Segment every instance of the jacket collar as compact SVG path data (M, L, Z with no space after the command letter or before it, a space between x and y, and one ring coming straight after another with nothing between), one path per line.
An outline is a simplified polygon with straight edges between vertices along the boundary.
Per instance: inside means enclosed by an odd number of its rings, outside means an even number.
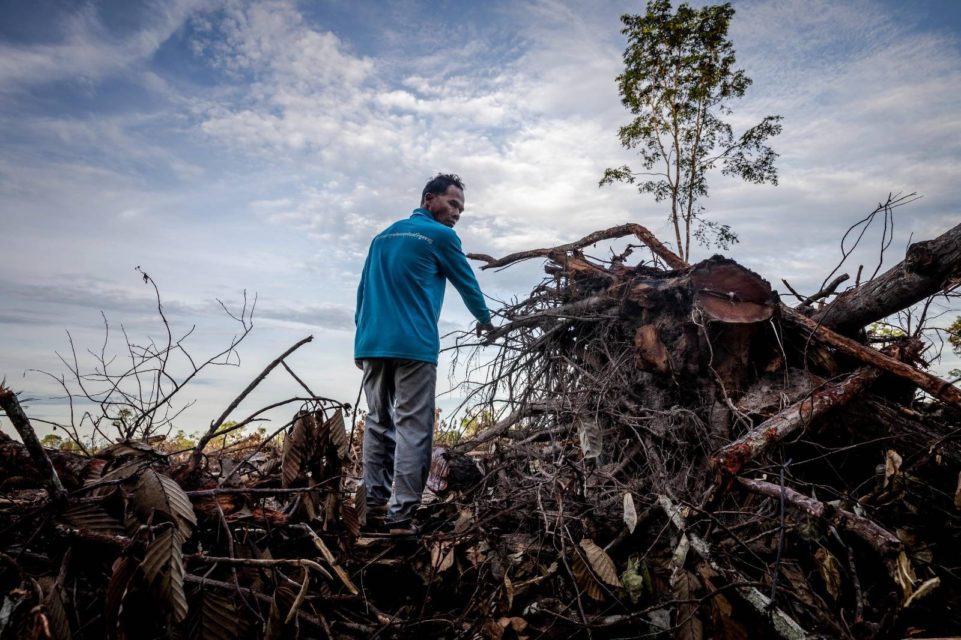
M411 216L412 218L418 216L425 217L433 221L434 219L433 215L427 210L423 208L415 208Z

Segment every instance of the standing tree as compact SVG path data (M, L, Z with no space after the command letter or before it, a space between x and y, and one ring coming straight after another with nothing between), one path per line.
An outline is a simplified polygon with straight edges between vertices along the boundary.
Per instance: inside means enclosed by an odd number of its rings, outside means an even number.
M734 10L729 3L694 10L683 2L673 14L670 0L650 0L645 15L624 15L621 19L629 42L623 56L626 70L616 78L623 103L635 117L618 131L622 146L639 151L645 171L635 173L627 166L606 169L600 185L620 181L638 185L639 193L653 193L656 201L668 200L679 254L688 260L692 233L705 247L713 242L725 249L738 238L728 225L703 219L699 200L708 196L707 173L719 165L723 174L736 176L753 183L778 183L774 162L778 155L764 142L781 131L781 116L768 116L735 139L732 126L720 118L732 114L727 102L743 96L751 81L742 70L734 70L735 54L727 33Z

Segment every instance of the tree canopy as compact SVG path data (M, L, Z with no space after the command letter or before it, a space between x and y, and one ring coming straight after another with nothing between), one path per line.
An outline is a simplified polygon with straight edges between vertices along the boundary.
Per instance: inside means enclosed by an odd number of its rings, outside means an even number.
M732 113L729 102L743 96L752 81L735 64L735 51L727 33L735 9L728 3L695 9L682 2L673 13L670 0L650 0L645 14L621 16L628 45L623 55L625 69L616 79L623 103L635 117L618 131L622 146L639 152L644 170L636 172L626 165L606 169L600 185L620 181L637 185L640 193L652 193L657 201L668 201L679 254L688 259L692 234L704 245L715 243L725 249L738 238L728 225L705 219L700 201L708 196L707 173L718 166L723 173L749 182L778 184L774 162L778 156L766 141L781 132L780 116L768 116L736 137L732 126L721 118Z

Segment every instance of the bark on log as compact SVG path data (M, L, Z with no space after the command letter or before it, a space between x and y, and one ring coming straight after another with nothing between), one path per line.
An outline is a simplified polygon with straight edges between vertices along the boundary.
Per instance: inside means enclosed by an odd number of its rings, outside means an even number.
M712 458L712 466L735 476L748 461L752 460L774 444L781 441L832 408L846 404L880 376L880 371L870 367L865 367L857 371L839 384L816 391L810 396L782 410L733 442L720 449Z
M45 478L48 492L53 500L63 499L67 494L54 467L39 441L33 428L28 418L22 409L15 393L11 390L0 386L0 406L4 411L19 434L24 445L37 468L41 470Z
M647 229L639 224L628 223L604 230L595 232L575 242L550 248L537 249L514 253L498 259L482 254L466 254L469 259L488 262L480 268L483 270L510 265L515 262L531 258L547 256L552 253L577 250L603 240L618 238L629 235L634 235L660 257L673 269L683 269L687 267L688 263L668 249Z
M905 259L880 276L855 289L844 292L828 306L813 316L816 321L843 334L850 334L872 322L877 321L939 292L952 280L961 276L961 224L932 240L914 243L908 248Z
M783 492L784 500L793 507L833 525L842 528L859 537L866 542L880 554L886 556L897 554L901 548L901 542L895 535L868 519L847 511L835 508L817 500L804 495L790 488L763 481L744 478L738 478L738 482L750 491L774 498L780 498Z
M961 409L961 390L946 381L926 372L892 358L880 352L841 335L790 308L782 306L782 312L786 318L807 329L819 340L861 361L900 377L916 385L934 397Z

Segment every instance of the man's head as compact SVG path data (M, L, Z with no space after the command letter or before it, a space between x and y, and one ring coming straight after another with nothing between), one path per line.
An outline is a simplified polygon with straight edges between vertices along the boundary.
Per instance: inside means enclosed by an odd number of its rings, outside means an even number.
M460 178L454 174L438 174L426 184L422 193L421 207L429 211L436 221L453 228L464 209L464 186Z

